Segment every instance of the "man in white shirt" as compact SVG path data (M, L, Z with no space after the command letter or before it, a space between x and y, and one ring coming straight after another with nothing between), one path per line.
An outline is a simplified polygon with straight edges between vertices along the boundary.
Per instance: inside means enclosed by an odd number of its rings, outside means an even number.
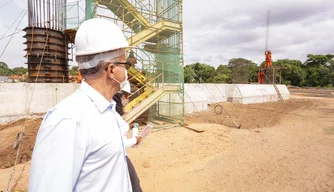
M32 158L29 185L29 192L42 192L46 191L65 192L132 192L125 155L125 151L120 124L117 120L119 116L115 111L115 103L111 98L128 83L127 78L125 50L129 46L122 32L118 26L106 20L94 18L84 22L78 29L75 40L76 48L76 60L79 66L83 79L81 86L75 93L65 99L56 106L48 111L45 116L38 132Z
M139 125L135 126L135 124L131 124L129 125L123 118L119 117L119 122L123 122L124 123L120 123L123 131L124 137L123 136L124 145L126 149L135 145L139 143L141 139L140 135L138 138L138 129ZM125 114L124 113L123 109L128 103L128 95L131 94L131 89L130 84L127 84L122 90L113 97L113 99L116 103L116 112L121 115ZM126 153L126 157L128 168L130 178L133 192L143 192L143 191L140 185L140 181L134 166L131 161L127 155ZM127 138L127 132L131 129L132 131L132 138Z

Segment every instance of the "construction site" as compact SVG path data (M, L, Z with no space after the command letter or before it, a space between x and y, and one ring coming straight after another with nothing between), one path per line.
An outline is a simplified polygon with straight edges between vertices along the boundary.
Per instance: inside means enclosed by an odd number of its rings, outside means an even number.
M121 28L131 48L126 49L127 59L131 64L128 68L128 80L131 84L131 92L128 103L124 108L124 120L128 123L139 123L141 129L148 124L153 126L152 131L140 147L128 149L128 153L137 171L143 191L263 191L334 191L334 92L322 89L306 89L282 84L282 68L272 65L271 53L266 42L264 67L258 71L258 82L254 83L248 81L248 66L242 63L233 66L233 79L231 84L184 83L183 0L82 0L78 1L62 0L28 0L27 6L28 24L24 29L26 67L28 71L28 82L16 83L0 83L0 192L18 191L23 192L28 190L29 172L37 133L46 112L67 97L74 93L81 85L77 77L72 82L69 72L69 65L75 61L75 37L80 24L92 18L103 18L111 21Z

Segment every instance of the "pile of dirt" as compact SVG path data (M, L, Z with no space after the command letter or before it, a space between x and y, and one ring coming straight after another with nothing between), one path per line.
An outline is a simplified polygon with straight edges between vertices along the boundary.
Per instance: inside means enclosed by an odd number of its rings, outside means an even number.
M292 114L296 110L302 108L308 109L312 109L313 104L312 101L302 100L292 100L281 102L270 103L250 104L247 105L243 104L229 103L225 102L220 104L223 108L238 124L242 126L241 128L246 129L270 127L280 123L280 120L286 115ZM220 114L214 113L214 105L211 105L207 111L185 115L186 122L199 123L210 123L219 124L232 127L236 127L231 120L224 111Z
M23 130L24 126L26 126L23 139L21 143L19 156L18 159L18 163L22 163L26 162L30 160L35 142L36 136L42 120L42 117L37 119L21 119L17 121L4 125L0 125L0 135L1 133L0 141L1 145L0 146L0 169L8 168L13 166L16 158L17 150L12 147L16 139L18 133Z
M242 125L241 129L250 129L255 128L270 127L280 123L281 119L285 116L291 114L298 115L293 112L298 109L309 110L315 107L311 100L300 100L291 100L284 102L253 104L248 105L229 103L220 103L228 113L237 123ZM8 168L14 165L17 150L12 148L17 135L23 128L26 123L25 135L23 138L20 149L20 155L18 158L18 163L23 163L30 160L35 142L36 136L42 120L42 118L36 119L23 119L4 125L0 125L0 132L1 136L0 141L1 144L0 149L0 169ZM211 123L224 125L232 127L236 127L224 112L218 115L214 113L214 105L210 106L208 111L186 115L186 123Z
M290 93L292 93L294 95L304 96L311 97L327 97L334 98L334 90L329 88L300 88L296 87L298 88L289 88Z

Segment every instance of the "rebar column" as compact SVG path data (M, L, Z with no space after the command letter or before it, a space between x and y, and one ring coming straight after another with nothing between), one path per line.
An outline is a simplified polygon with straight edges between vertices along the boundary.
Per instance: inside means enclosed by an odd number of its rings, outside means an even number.
M56 83L64 83L69 81L68 62L68 49L66 40L61 28L64 26L64 15L65 10L63 10L65 6L66 0L28 0L28 26L23 30L27 33L24 37L26 38L26 48L27 54L26 55L28 67L28 82L49 83L47 82Z

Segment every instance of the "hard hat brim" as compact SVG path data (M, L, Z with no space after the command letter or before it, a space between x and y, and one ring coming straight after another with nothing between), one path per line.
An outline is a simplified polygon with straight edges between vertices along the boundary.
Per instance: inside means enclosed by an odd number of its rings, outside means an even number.
M84 53L76 52L75 55L78 56L84 56L98 54L103 52L100 51L93 51L89 52L82 52ZM119 47L121 48L114 49L103 51L104 52L110 52L120 49L132 49L137 47L133 46L125 46L123 47Z

